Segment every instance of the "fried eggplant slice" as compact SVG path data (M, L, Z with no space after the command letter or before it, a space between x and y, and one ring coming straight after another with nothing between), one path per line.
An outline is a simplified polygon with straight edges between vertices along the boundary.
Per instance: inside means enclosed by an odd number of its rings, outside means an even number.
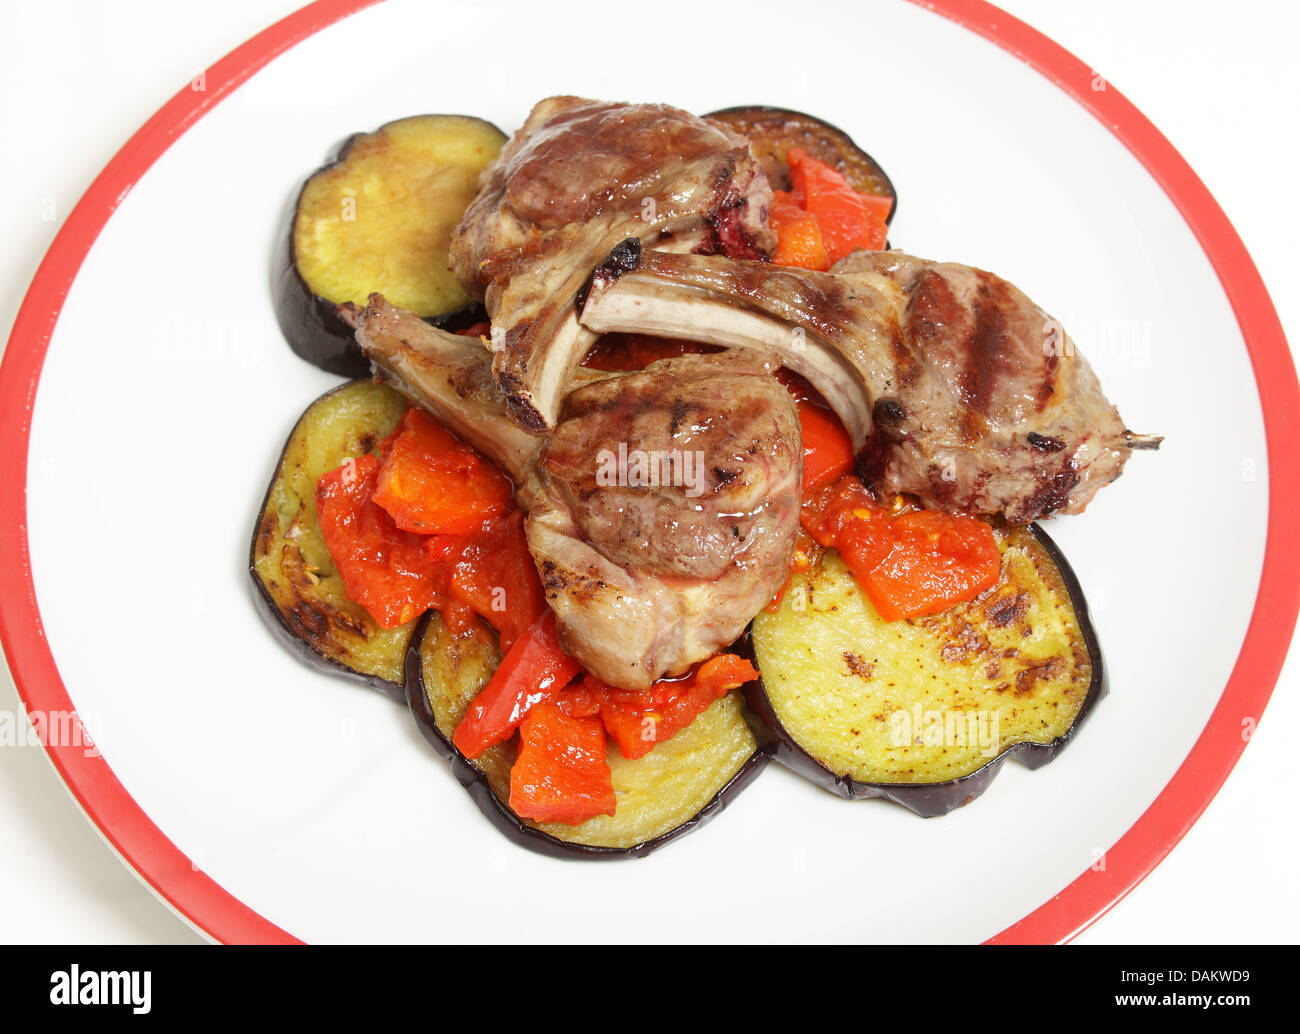
M762 740L778 760L847 799L884 797L926 817L944 814L982 794L1009 756L1034 769L1055 758L1106 689L1102 657L1077 580L1050 537L1035 527L995 530L1003 560L1000 582L975 599L929 617L893 622L882 621L838 554L830 550L807 573L796 575L777 612L760 614L751 625L751 647L762 678L746 688Z
M486 317L482 307L470 300L447 267L451 233L477 191L479 173L500 150L506 136L490 123L467 115L419 115L391 122L370 133L355 134L343 143L334 160L310 176L301 187L282 236L273 282L274 303L280 328L296 354L321 368L348 377L365 376L369 367L355 344L353 332L335 313L339 303L364 305L371 292L380 292L398 305L452 332Z
M379 627L363 608L346 597L343 583L326 547L317 516L314 495L319 478L352 458L370 453L378 442L394 429L409 403L394 389L368 381L356 381L334 389L313 402L296 424L285 446L260 511L250 550L250 575L257 608L278 638L296 655L315 668L362 682L401 702L404 698L404 654L417 621L389 630Z

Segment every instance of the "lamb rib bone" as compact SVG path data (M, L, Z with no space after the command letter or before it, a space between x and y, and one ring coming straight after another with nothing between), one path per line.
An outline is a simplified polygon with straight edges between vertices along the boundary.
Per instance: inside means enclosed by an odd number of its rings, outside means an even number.
M932 262L899 252L855 251L827 274L714 256L659 254L626 241L621 262L598 267L584 296L580 322L594 332L638 332L770 351L820 391L848 429L863 478L884 491L913 493L932 508L1000 516L1012 523L1027 523L1053 513L1080 513L1101 486L1117 478L1132 449L1159 447L1159 437L1132 434L1106 399L1091 368L1052 319L1012 285L990 273L957 264Z

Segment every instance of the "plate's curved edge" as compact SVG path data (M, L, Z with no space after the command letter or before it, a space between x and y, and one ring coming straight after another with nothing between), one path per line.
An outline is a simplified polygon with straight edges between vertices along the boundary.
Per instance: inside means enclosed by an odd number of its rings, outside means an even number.
M1236 763L1279 678L1300 611L1300 584L1287 574L1300 567L1300 543L1282 534L1287 514L1300 510L1300 489L1292 473L1300 467L1300 386L1285 334L1262 278L1238 234L1212 195L1178 151L1140 111L1097 72L1043 34L984 0L910 0L992 41L1046 77L1097 118L1137 158L1177 208L1203 248L1229 300L1247 346L1263 413L1269 472L1268 530L1260 585L1245 639L1224 692L1191 752L1157 798L1102 859L1035 911L990 939L989 943L1029 943L1070 940L1092 924L1131 891L1178 843L1213 799Z
M1001 943L1067 940L1080 932L1111 908L1160 862L1203 812L1245 748L1244 719L1258 721L1281 671L1300 609L1300 587L1286 577L1300 561L1300 543L1283 541L1284 513L1300 508L1300 488L1282 474L1300 464L1300 388L1283 330L1264 284L1239 237L1207 189L1170 143L1114 88L1092 89L1096 73L1049 38L983 0L909 0L989 40L1048 78L1107 126L1154 177L1196 235L1219 278L1243 333L1259 390L1269 456L1269 528L1259 592L1241 652L1219 703L1188 757L1153 804L1105 855L1105 869L1090 869L1036 910L990 940ZM0 600L0 638L20 695L28 710L72 711L72 705L44 636L30 568L25 505L28 442L32 409L43 360L64 299L92 243L123 197L172 142L217 102L282 51L376 0L316 0L253 38L207 69L203 91L185 87L135 134L97 177L61 228L40 266L19 311L0 370L0 436L16 458L0 476ZM81 746L47 745L47 753L76 800L107 840L154 892L201 930L224 942L293 941L293 937L243 904L195 867L153 824L100 757L91 757Z
M6 490L0 494L0 637L18 692L28 712L74 712L45 637L31 574L26 517L26 477L31 415L44 358L64 300L93 242L127 193L181 134L239 85L283 51L377 0L317 0L272 25L213 64L198 81L185 86L136 132L102 170L69 215L38 268L17 315L0 368L0 441L13 459L0 476ZM46 744L46 751L74 799L114 850L156 895L203 932L225 943L293 943L297 939L248 907L197 868L146 815L104 761L79 745Z

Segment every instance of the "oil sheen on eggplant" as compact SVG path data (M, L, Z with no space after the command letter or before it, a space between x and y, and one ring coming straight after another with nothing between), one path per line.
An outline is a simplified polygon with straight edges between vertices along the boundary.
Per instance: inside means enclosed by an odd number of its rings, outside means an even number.
M706 120L722 125L747 138L773 188L788 191L791 185L787 154L791 147L800 147L812 157L837 169L854 189L863 193L894 198L887 221L891 222L897 210L897 192L883 168L842 130L816 117L800 112L770 106L743 106L720 110L705 116Z
M1008 756L1034 769L1056 757L1105 690L1103 661L1077 580L1050 537L1035 527L994 530L1003 557L1000 582L975 599L933 616L897 622L882 621L837 553L830 551L808 572L795 576L778 612L760 614L751 625L750 642L762 678L746 689L766 748L780 761L847 799L884 797L926 817L947 813L982 794Z
M394 389L368 381L356 381L334 389L313 402L292 430L277 465L258 518L250 550L250 574L257 608L279 639L312 667L366 683L399 701L404 699L404 655L416 621L391 630L380 628L362 607L347 598L341 579L325 545L313 499L318 478L352 458L371 452L378 441L393 430L409 403Z
M597 859L641 857L707 822L752 781L766 762L750 729L739 690L718 700L688 727L638 760L626 760L611 740L607 753L618 803L614 816L598 816L578 825L540 824L519 818L508 807L510 769L514 759L513 743L498 744L471 763L452 745L451 736L471 701L485 687L501 657L494 634L483 625L455 635L434 611L430 611L411 643L406 660L407 700L419 729L438 755L450 763L456 777L494 825L521 846L552 856Z
M272 285L277 321L296 354L325 370L348 377L366 376L370 367L355 344L353 330L335 313L338 303L364 304L371 291L380 291L394 303L452 332L486 317L481 305L471 302L447 267L451 232L476 192L479 171L494 157L506 139L498 128L478 118L455 115L420 115L393 121L370 133L356 133L343 143L332 161L305 179L282 229Z

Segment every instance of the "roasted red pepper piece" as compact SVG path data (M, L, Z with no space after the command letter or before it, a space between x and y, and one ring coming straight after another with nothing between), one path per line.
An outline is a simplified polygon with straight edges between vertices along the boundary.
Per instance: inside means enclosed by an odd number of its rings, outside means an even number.
M857 478L848 477L827 487L806 502L800 515L806 530L821 546L835 546L881 617L888 621L919 617L941 612L954 604L974 598L997 582L1002 560L990 526L976 518L933 511L907 511L892 515L878 504Z
M571 683L555 697L554 702L559 708L572 717L595 717L599 716L606 686L592 676L585 675Z
M533 707L520 724L520 749L510 774L509 807L520 817L537 821L578 824L598 815L614 815L616 806L611 771L607 762L605 730L599 718L570 716L555 704L543 702Z
M760 674L750 661L735 654L722 653L714 656L701 664L695 673L695 680L718 697L758 678Z
M399 430L396 429L385 437L380 440L376 445L374 451L380 461L381 464L386 461L391 452L392 447L399 434Z
M689 725L718 698L759 674L742 658L723 654L711 659L686 678L656 682L648 691L633 691L604 686L600 715L624 757L630 760L644 756L657 744L667 740Z
M467 535L477 531L485 520L504 515L514 491L509 479L469 446L459 441L424 411L412 407L406 412L379 471L373 500L390 514L398 527L416 533Z
M431 539L399 529L388 513L372 501L381 461L369 454L350 461L320 477L315 494L317 513L327 549L339 571L348 598L365 608L382 628L396 628L443 602L448 573L440 555L430 553Z
M652 699L650 692L639 693L609 689L602 704L600 715L606 729L616 742L623 756L630 760L639 758L686 726L715 699L705 687L699 687L690 677L675 683L672 693L659 693L659 703Z
M815 216L801 207L791 195L776 190L769 211L769 224L777 235L778 243L771 260L774 264L820 271L829 270L830 263L820 224Z
M876 561L868 568L858 565L852 552L844 554L847 564L866 589L881 616L890 621L939 613L955 603L970 600L995 584L999 578L1001 558L990 526L976 518L933 511L915 511L898 515L887 521L891 538L889 551L883 560ZM853 541L855 521L840 535L840 542Z
M815 492L806 493L801 503L801 522L806 532L822 547L834 547L840 527L853 516L864 517L870 514L886 514L867 487L856 477L846 476L836 481L827 483Z
M800 422L804 455L803 492L805 500L824 486L842 477L853 469L854 457L851 440L842 423L817 390L803 377L786 368L781 368L774 374L796 401Z
M484 688L473 700L454 733L452 742L468 758L477 758L489 747L508 738L530 710L539 703L551 699L573 679L581 668L560 646L553 612L548 608L510 648Z
M842 423L830 410L809 400L797 403L800 422L803 448L803 489L806 494L842 477L853 469L854 457L850 438Z
M395 431L377 444L378 457L365 455L324 476L318 484L318 506L328 547L341 571L348 597L366 607L383 627L396 627L435 605L454 629L464 630L478 613L495 628L506 651L546 608L542 588L524 537L522 513L511 504L512 487L508 478L422 411L409 408Z
M800 148L791 148L787 154L794 195L801 198L804 209L815 217L820 228L828 259L828 268L857 248L877 250L885 246L888 230L885 220L892 204L892 199L859 193L852 188L841 174L832 167L813 158Z
M542 586L523 533L523 512L511 509L505 516L484 524L479 533L466 541L451 578L451 594L485 619L498 631L502 649L508 651L514 643L541 614L546 606Z

